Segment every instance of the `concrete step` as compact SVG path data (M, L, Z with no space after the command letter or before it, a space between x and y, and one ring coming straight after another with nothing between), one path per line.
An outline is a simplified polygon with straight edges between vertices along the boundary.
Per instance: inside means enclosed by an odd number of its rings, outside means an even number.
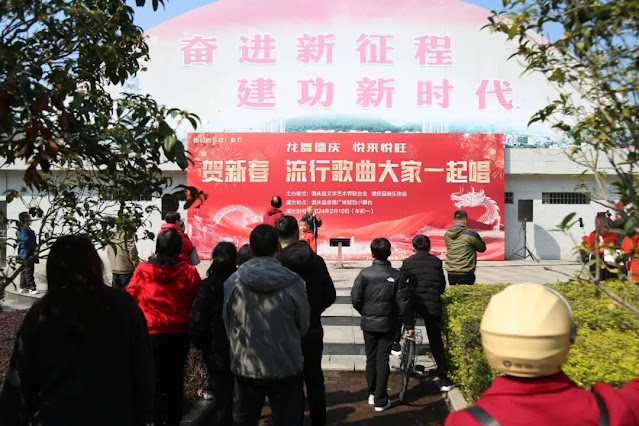
M341 355L327 354L325 353L322 358L322 369L325 371L365 371L366 363L366 357L362 355ZM431 371L436 370L436 365L430 355L421 355L417 357L416 364L424 366L425 371ZM389 363L391 367L395 367L399 365L399 357L391 355L390 358ZM392 375L394 370L390 371Z
M358 324L356 325L323 325L324 331L324 345L331 343L340 344L342 343L347 344L364 344L363 332L362 331ZM424 343L427 342L425 327L418 325L416 328L421 331ZM343 320L348 320L348 318L344 318Z

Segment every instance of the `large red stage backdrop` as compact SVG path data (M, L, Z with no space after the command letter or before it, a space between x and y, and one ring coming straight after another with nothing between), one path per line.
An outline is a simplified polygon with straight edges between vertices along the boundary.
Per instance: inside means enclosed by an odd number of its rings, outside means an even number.
M273 196L282 196L284 213L300 219L309 204L314 206L323 222L319 230L318 253L326 258L336 258L336 247L329 247L329 238L346 237L351 239L351 247L344 249L344 259L370 259L370 241L378 236L388 238L393 246L393 258L404 258L412 253L411 239L420 232L431 237L432 251L441 257L445 254L444 233L451 226L454 211L460 208L468 210L471 228L477 229L489 248L479 259L502 260L504 256L504 155L502 134L326 133L190 133L188 137L188 149L196 162L187 172L187 184L196 186L208 194L208 199L201 208L188 210L190 234L202 258L209 259L214 246L221 240L233 241L238 247L247 241L253 227L260 224Z

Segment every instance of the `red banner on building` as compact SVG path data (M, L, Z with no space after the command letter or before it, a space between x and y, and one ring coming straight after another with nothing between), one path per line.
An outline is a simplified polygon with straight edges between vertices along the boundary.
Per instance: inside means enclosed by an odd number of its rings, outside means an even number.
M451 225L454 211L460 208L468 210L471 228L478 230L488 247L479 259L500 260L504 259L504 156L502 135L488 134L345 133L189 133L188 148L196 163L187 171L187 183L207 193L209 198L200 209L189 209L189 232L202 258L209 259L214 246L221 240L233 241L238 247L247 242L252 228L261 223L273 196L280 195L283 200L282 212L300 219L309 205L313 205L323 222L318 235L318 253L326 258L336 258L336 248L329 246L329 238L342 237L351 238L351 247L344 249L344 259L370 259L370 241L378 237L388 238L393 246L393 258L403 258L412 254L411 239L419 233L431 237L432 252L442 257L445 253L444 234Z

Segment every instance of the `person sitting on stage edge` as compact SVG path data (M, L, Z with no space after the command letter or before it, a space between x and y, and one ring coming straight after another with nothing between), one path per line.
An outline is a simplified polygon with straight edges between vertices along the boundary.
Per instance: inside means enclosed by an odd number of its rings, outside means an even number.
M477 252L482 252L486 251L486 245L478 233L474 230L467 227L468 221L468 215L465 210L459 209L454 214L454 225L445 233L445 243L447 249L445 267L447 271L449 285L464 284L470 285L475 283L475 272L477 260Z

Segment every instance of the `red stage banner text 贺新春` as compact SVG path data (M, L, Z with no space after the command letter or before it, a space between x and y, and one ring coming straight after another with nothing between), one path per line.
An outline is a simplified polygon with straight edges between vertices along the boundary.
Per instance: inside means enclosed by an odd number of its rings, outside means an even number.
M444 234L451 225L454 211L463 207L469 214L469 226L477 230L487 244L487 251L478 257L485 260L502 260L504 256L504 154L502 134L332 133L188 133L188 149L195 162L187 171L187 182L208 194L208 199L201 208L188 210L190 235L202 258L209 259L214 246L221 240L233 241L238 247L247 242L251 229L260 224L273 196L280 195L283 200L282 212L300 219L309 205L313 205L323 222L318 235L318 253L327 259L336 258L336 248L329 246L329 238L342 237L351 239L351 246L342 250L345 260L370 260L370 241L378 237L389 238L393 247L392 258L402 259L412 254L412 238L419 233L431 237L432 252L442 258L445 254Z

